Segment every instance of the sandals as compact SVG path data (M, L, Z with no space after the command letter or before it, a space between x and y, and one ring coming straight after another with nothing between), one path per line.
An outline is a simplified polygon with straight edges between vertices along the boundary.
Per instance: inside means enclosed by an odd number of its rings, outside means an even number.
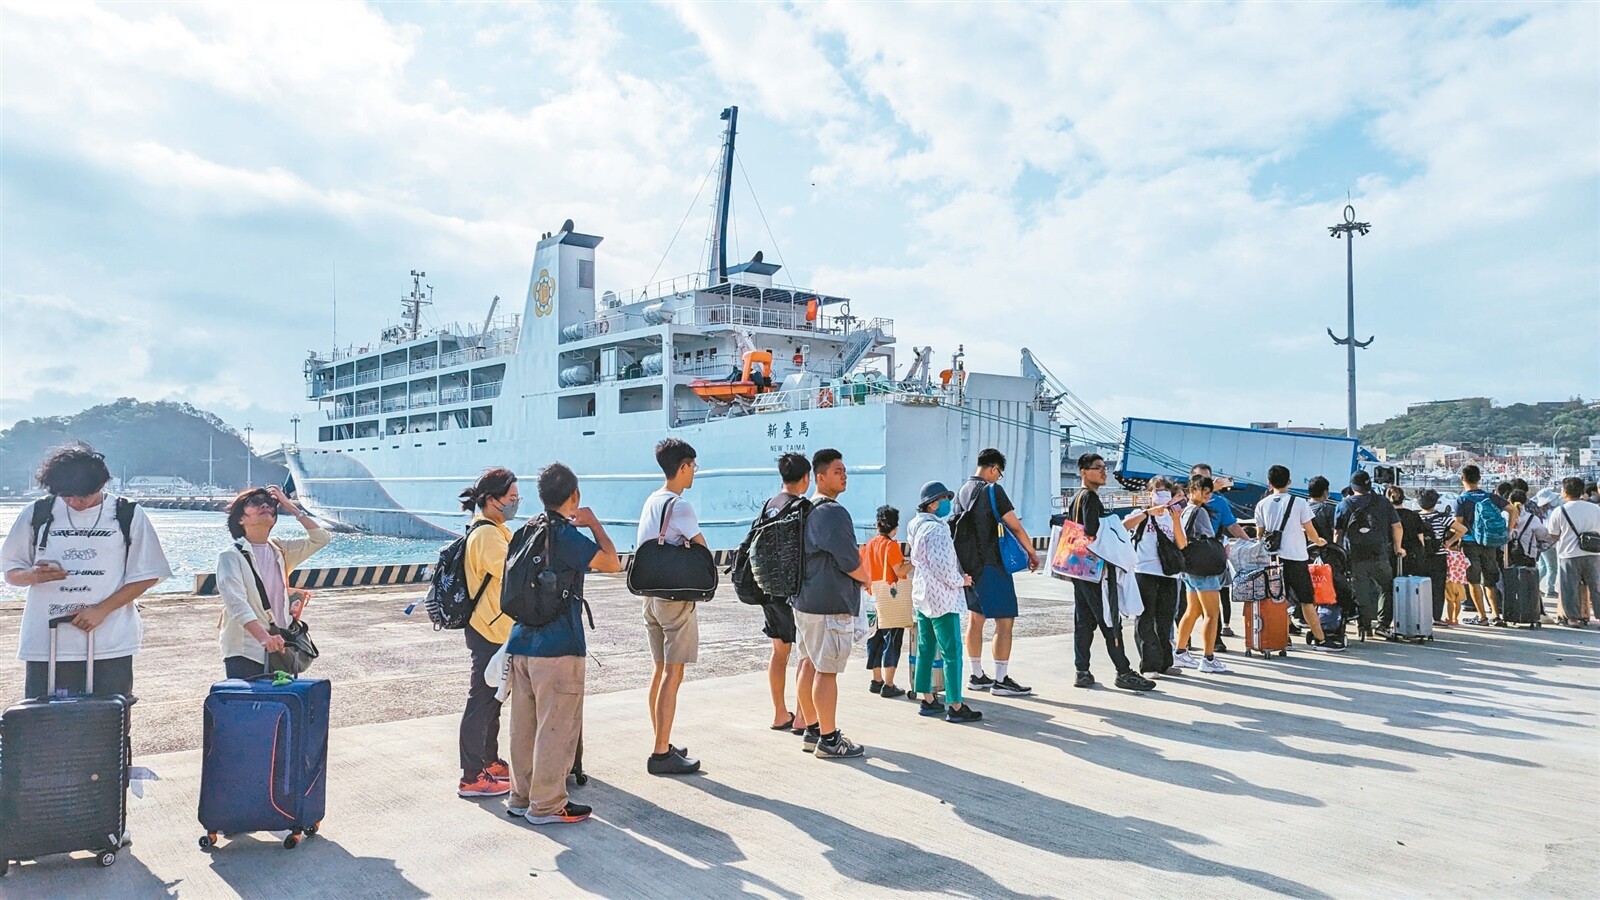
M778 731L794 731L795 716L791 714L788 721L782 724L769 726L769 730Z

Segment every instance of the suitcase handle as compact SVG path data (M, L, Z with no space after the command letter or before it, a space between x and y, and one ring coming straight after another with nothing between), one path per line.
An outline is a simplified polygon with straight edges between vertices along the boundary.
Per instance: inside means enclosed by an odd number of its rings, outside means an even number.
M72 623L75 618L75 613L52 618L48 620L50 639L47 673L47 697L53 698L56 693L56 676L58 629L59 625ZM94 634L92 630L84 632L87 636L85 694L92 694L94 689Z

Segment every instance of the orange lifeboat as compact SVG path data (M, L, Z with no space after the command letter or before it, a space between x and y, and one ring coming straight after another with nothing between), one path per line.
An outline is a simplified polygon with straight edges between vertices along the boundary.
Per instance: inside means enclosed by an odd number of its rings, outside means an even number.
M772 353L764 351L752 351L745 353L741 378L716 380L704 379L695 379L689 386L696 396L709 402L728 403L738 399L754 399L758 394L772 391Z

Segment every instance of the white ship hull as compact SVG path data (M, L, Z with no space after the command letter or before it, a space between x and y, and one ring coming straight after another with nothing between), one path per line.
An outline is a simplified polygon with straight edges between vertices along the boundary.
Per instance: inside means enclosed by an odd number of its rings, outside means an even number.
M669 435L689 441L699 452L700 470L687 499L694 503L709 544L717 550L737 546L763 502L779 490L775 459L784 452L812 453L827 446L841 450L850 474L849 489L842 498L864 537L870 535L878 505L896 505L908 520L923 482L940 479L953 487L974 470L978 451L998 446L1011 460L1004 483L1031 535L1046 535L1055 491L1055 451L1046 414L1032 410L1032 384L1026 379L974 375L972 388L1010 389L1010 399L967 398L971 413L936 405L887 402L742 417L674 428L640 428L590 432L571 421L530 414L529 419L546 423L541 436L484 435L478 430L447 431L350 441L344 449L301 448L286 455L299 494L318 516L365 531L396 536L447 538L462 531L468 519L455 499L486 467L507 466L523 477L524 509L538 509L534 475L547 462L562 461L579 473L583 503L596 511L620 548L632 548L642 501L664 480L652 457L655 442Z

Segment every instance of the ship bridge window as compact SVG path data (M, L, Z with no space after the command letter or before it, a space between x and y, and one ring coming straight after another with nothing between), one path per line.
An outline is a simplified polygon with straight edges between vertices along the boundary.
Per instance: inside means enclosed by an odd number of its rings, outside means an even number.
M591 417L596 414L596 393L585 393L566 396L558 398L558 419L569 419Z
M581 289L593 289L595 285L594 260L580 259L578 262L578 287Z

